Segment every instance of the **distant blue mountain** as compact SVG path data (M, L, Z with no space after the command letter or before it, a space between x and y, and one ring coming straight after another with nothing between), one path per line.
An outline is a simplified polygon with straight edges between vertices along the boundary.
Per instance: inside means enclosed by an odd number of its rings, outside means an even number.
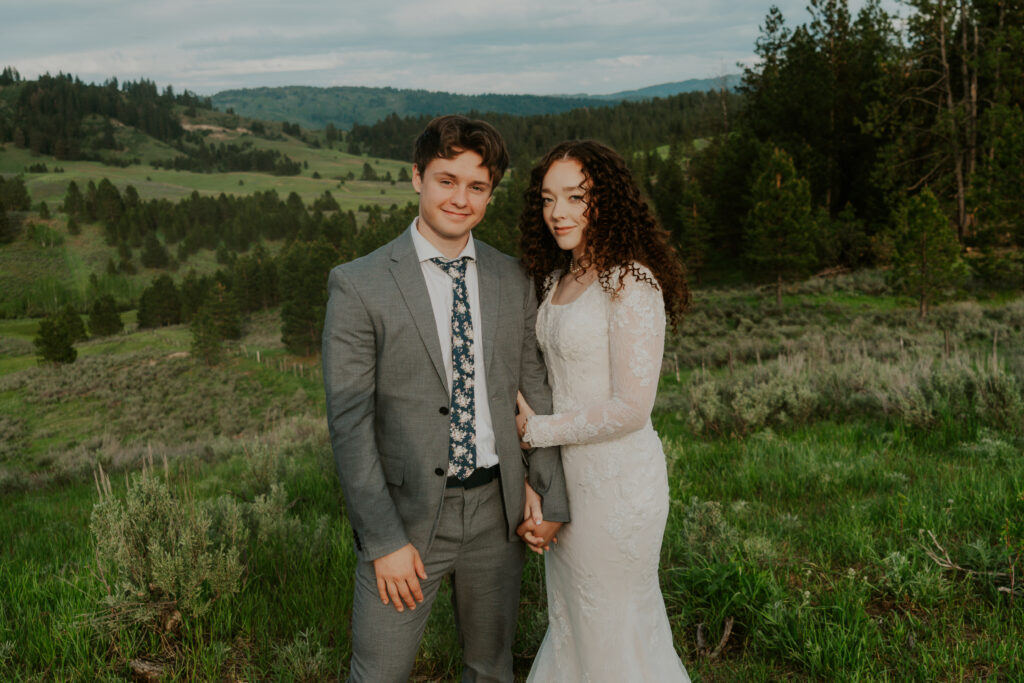
M622 91L605 95L586 95L582 96L596 99L618 101L624 100L635 101L660 97L668 97L677 94L698 91L720 90L723 86L728 89L734 89L740 84L742 76L738 74L731 74L720 77L704 79L693 79L677 82L665 83L634 90Z

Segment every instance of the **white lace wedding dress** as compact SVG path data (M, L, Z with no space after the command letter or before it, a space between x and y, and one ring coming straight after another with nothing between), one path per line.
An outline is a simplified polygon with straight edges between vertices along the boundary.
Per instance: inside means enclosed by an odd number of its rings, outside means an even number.
M528 682L667 682L690 681L675 649L658 578L659 555L669 506L666 466L662 446L650 420L660 372L666 319L662 294L648 283L626 275L624 288L613 298L596 280L576 300L564 305L552 305L553 286L538 311L537 333L552 384L555 415L531 417L525 440L535 446L562 445L562 460L567 482L572 522L560 530L557 543L545 556L549 627L529 675Z

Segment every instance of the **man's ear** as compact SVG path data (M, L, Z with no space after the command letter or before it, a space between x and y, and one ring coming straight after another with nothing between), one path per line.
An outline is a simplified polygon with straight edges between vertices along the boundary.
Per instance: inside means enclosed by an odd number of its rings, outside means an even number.
M414 163L412 167L412 184L413 188L418 195L421 191L422 183L422 178L417 164Z

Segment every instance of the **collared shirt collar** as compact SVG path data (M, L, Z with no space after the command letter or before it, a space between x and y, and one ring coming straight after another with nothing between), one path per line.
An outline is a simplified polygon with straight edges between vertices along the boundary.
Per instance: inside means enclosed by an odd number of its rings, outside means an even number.
M420 262L426 261L436 257L446 258L443 254L420 233L417 228L418 220L418 216L411 222L410 229L412 238L417 257ZM475 262L476 258L475 240L471 234L462 252L455 258L468 257Z

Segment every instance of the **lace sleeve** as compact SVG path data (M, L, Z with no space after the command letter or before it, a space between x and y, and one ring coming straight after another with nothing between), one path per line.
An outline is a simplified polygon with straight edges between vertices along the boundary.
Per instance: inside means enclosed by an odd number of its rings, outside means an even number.
M646 425L654 405L663 354L666 321L662 293L645 281L639 281L631 274L626 276L624 286L611 300L608 335L611 366L610 370L612 395L609 399L583 406L577 410L550 415L535 415L529 419L524 440L535 447L597 442L638 430ZM594 372L603 372L602 368L595 368Z

